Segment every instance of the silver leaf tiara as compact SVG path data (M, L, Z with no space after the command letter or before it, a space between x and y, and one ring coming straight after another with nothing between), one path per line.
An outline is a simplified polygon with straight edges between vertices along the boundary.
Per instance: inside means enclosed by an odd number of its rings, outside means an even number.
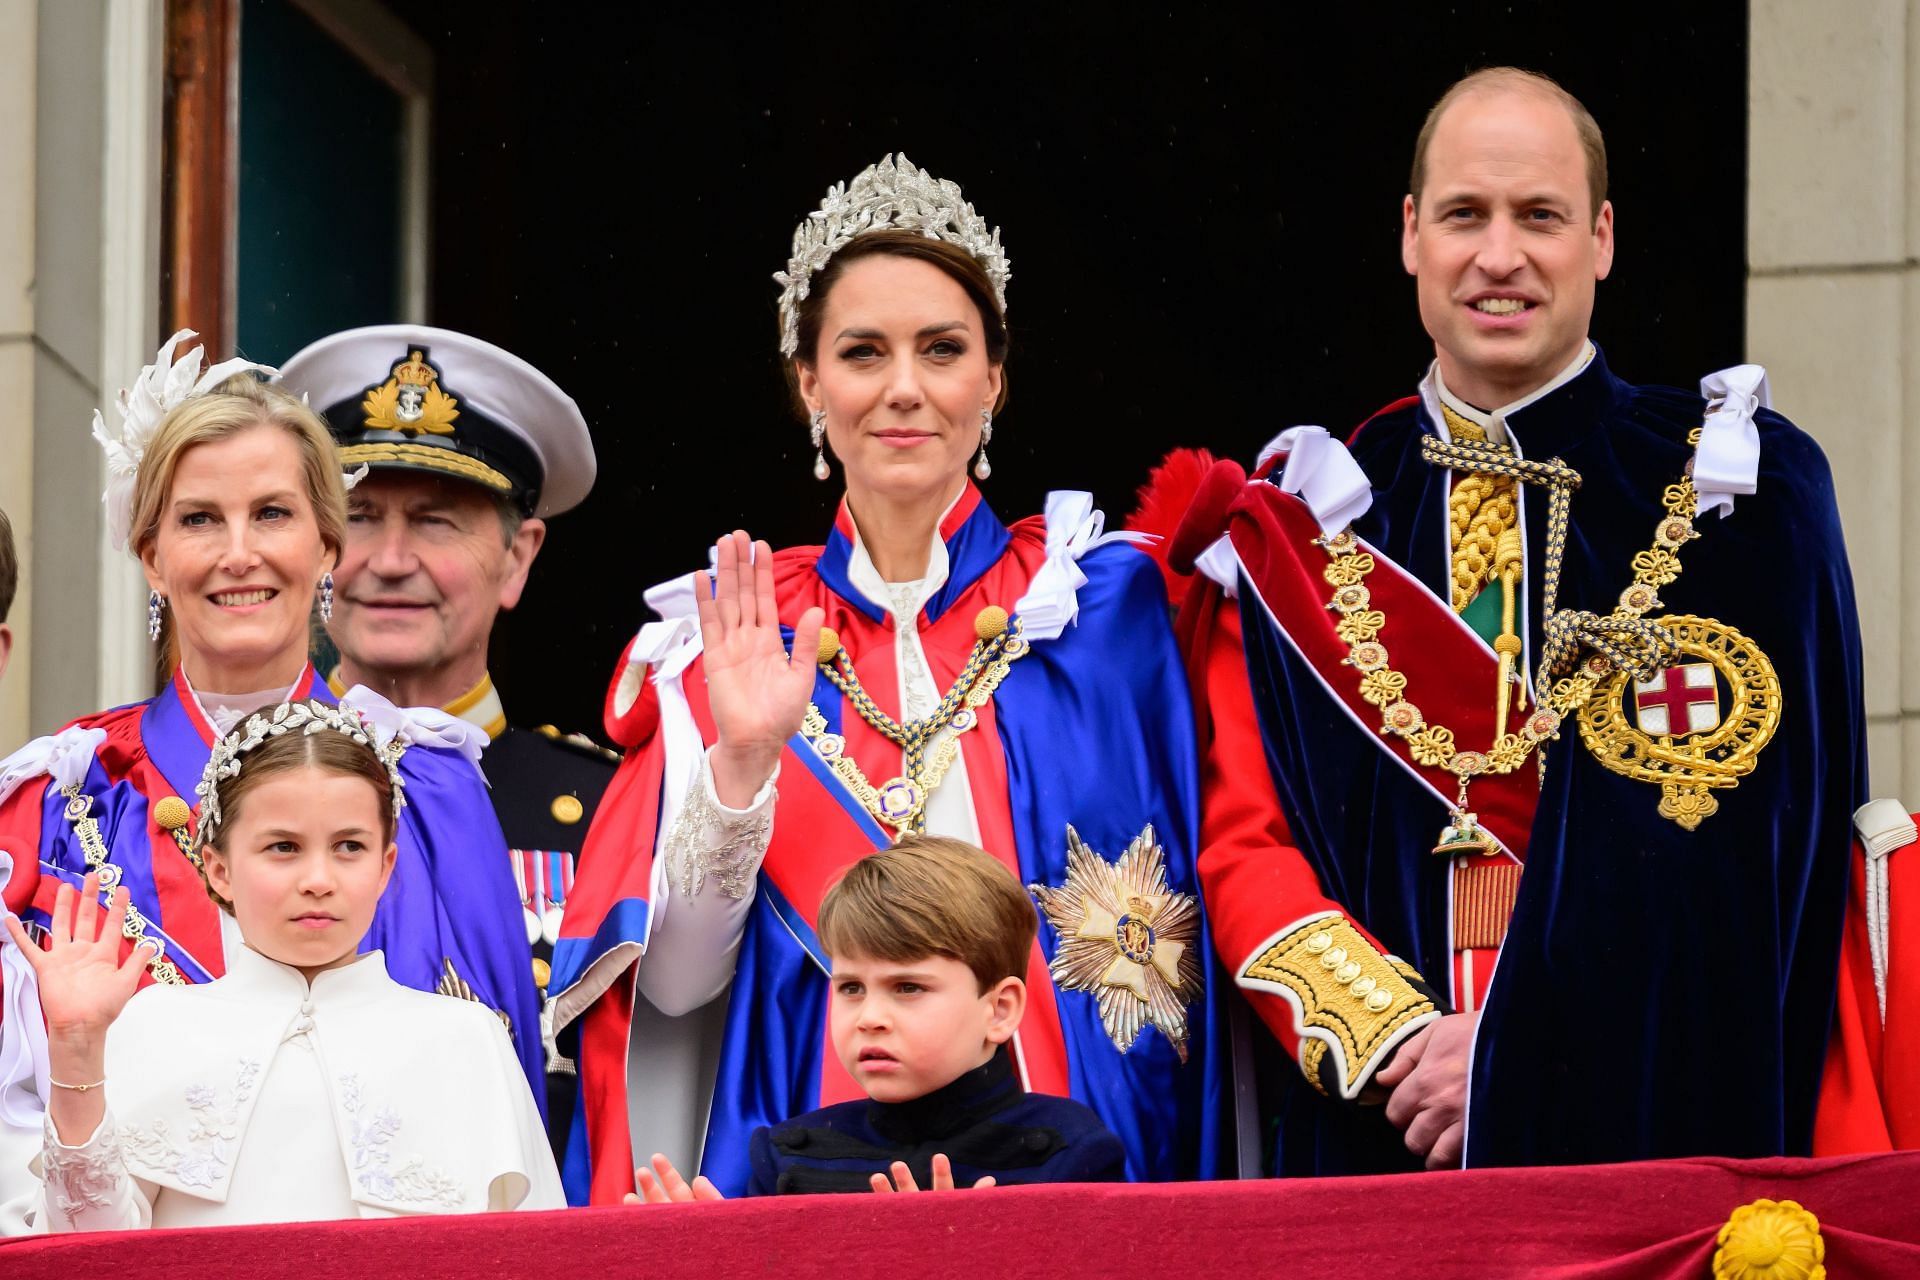
M253 714L215 746L195 792L200 802L200 817L191 851L196 856L224 821L217 790L221 780L239 776L242 757L271 738L297 733L339 732L374 751L388 771L395 814L404 806L404 783L397 766L406 746L399 738L383 748L358 712L312 699L280 704L270 711Z
M851 181L830 187L820 207L795 229L788 267L773 277L782 287L779 305L782 322L781 353L791 358L798 349L798 306L809 296L811 277L825 267L833 254L861 235L884 230L917 231L928 238L946 241L967 250L984 269L1003 313L1006 306L1006 286L1011 277L1010 264L1000 242L1000 229L989 227L964 198L958 185L918 169L902 154L897 161L891 153Z

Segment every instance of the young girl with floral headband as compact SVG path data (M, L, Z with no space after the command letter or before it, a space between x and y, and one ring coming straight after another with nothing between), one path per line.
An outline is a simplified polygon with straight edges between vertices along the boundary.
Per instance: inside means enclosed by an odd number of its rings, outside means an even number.
M389 978L381 951L359 951L396 863L395 818L404 801L398 746L355 711L312 699L255 712L216 746L199 786L201 873L209 898L236 922L243 945L230 951L225 976L206 984L136 988L155 944L144 939L122 958L128 889L117 885L101 910L97 874L58 889L47 949L33 946L16 916L5 927L35 971L48 1031L49 1107L40 1162L45 1198L36 1217L51 1232L565 1207L559 1179L531 1093L500 1017L478 1003L406 988Z

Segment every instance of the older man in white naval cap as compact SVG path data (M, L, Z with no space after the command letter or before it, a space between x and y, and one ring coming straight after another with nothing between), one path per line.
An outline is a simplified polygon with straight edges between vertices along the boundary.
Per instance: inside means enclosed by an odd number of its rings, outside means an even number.
M511 729L488 671L488 642L497 614L517 605L546 534L545 519L575 507L591 489L597 464L587 425L576 403L536 367L493 344L457 332L415 325L385 325L346 331L318 340L286 361L279 379L326 417L348 470L370 469L350 492L348 530L329 633L342 658L329 680L337 692L364 683L400 705L437 705L483 728L491 739L482 761L526 910L533 973L544 997L551 948L584 834L615 766L612 754L552 731ZM574 1107L573 1066L548 1036L549 1124L556 1151L562 1157Z

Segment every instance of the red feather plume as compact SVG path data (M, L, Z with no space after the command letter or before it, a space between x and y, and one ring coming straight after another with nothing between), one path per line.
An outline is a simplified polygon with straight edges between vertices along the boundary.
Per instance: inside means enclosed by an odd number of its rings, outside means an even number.
M1169 452L1136 492L1136 507L1125 523L1127 529L1153 534L1157 540L1141 547L1155 560L1165 578L1171 603L1178 608L1192 582L1190 564L1184 573L1168 562L1175 535L1216 459L1208 449L1178 448Z

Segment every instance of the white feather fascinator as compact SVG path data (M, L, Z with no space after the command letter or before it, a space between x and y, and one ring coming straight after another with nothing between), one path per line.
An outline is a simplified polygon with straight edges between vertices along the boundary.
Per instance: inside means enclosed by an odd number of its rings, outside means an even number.
M112 544L127 550L136 474L157 426L172 409L189 399L212 390L234 374L254 372L272 376L277 370L242 358L226 360L202 371L205 351L198 345L175 361L173 352L181 343L198 335L192 330L181 330L168 339L158 352L153 364L146 366L130 388L122 392L117 401L121 419L118 433L110 433L99 410L94 413L92 433L106 454L108 481L103 497Z

